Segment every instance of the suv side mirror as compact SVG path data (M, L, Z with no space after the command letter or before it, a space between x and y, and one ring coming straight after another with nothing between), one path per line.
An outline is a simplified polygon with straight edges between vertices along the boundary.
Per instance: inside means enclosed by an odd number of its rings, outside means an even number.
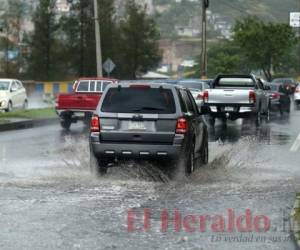
M207 106L201 106L201 108L199 108L199 111L200 115L206 115L210 113L211 111L209 107Z

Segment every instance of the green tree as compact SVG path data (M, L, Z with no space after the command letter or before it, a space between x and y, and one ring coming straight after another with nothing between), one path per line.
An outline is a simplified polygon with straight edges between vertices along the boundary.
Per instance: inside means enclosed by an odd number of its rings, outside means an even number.
M161 58L158 45L158 41L160 37L155 20L147 15L146 11L143 7L139 5L133 0L128 0L126 7L125 19L120 22L120 31L121 35L120 42L120 60L117 62L119 67L118 70L119 75L127 79L135 79L137 74L146 72L157 65Z
M221 74L244 73L248 73L251 71L251 67L241 52L241 49L233 41L229 41L225 40L225 41L219 43L211 47L208 51L208 72L210 77L213 77L218 74L223 73Z
M31 53L29 59L29 68L30 76L35 79L45 80L49 80L53 78L57 68L58 68L54 61L55 47L56 41L55 37L55 33L58 27L56 23L55 12L55 0L39 0L39 4L33 16L34 32L31 38L30 47L31 45Z
M234 28L234 40L239 46L251 65L252 65L257 69L262 69L266 78L270 81L272 78L273 69L279 68L285 56L290 53L296 43L296 35L292 28L286 24L276 23L266 23L255 17L248 17L240 21L237 22Z
M96 76L96 56L95 31L93 1L80 0L73 3L71 7L71 14L68 16L62 17L60 21L61 27L61 31L64 35L64 50L63 54L66 68L71 76ZM102 55L104 60L109 57L115 60L117 39L117 31L116 22L114 18L115 11L114 6L114 1L110 0L99 0L99 18L101 26L101 37Z

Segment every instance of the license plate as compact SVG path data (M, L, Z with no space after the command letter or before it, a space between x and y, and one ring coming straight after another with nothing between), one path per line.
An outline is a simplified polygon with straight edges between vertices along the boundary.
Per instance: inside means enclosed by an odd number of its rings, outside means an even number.
M143 122L129 122L128 129L131 130L146 130L146 128Z
M230 112L234 111L234 107L225 107L225 111Z

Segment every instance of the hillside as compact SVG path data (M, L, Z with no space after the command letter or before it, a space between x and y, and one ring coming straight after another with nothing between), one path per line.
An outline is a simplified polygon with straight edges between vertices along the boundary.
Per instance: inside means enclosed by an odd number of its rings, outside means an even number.
M211 0L210 10L213 16L217 16L218 22L223 21L227 23L227 27L232 26L236 20L247 15L255 15L262 19L267 21L284 22L288 22L289 18L289 12L294 11L300 11L300 0L222 0ZM176 27L183 26L195 29L200 29L201 7L201 1L191 0L153 0L156 12L156 19L161 29L162 36L166 37L179 35ZM212 26L210 29L214 29Z

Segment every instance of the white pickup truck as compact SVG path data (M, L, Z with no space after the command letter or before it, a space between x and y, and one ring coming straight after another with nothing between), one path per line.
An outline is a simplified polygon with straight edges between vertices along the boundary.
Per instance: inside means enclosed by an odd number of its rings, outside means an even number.
M211 89L205 91L203 95L204 104L210 111L210 122L213 126L216 118L222 119L225 123L227 119L234 120L241 118L249 118L254 117L258 125L260 123L262 115L266 115L267 119L269 119L269 113L270 103L268 93L267 95L268 86L264 86L261 80L256 78L254 75L219 75L212 83Z

